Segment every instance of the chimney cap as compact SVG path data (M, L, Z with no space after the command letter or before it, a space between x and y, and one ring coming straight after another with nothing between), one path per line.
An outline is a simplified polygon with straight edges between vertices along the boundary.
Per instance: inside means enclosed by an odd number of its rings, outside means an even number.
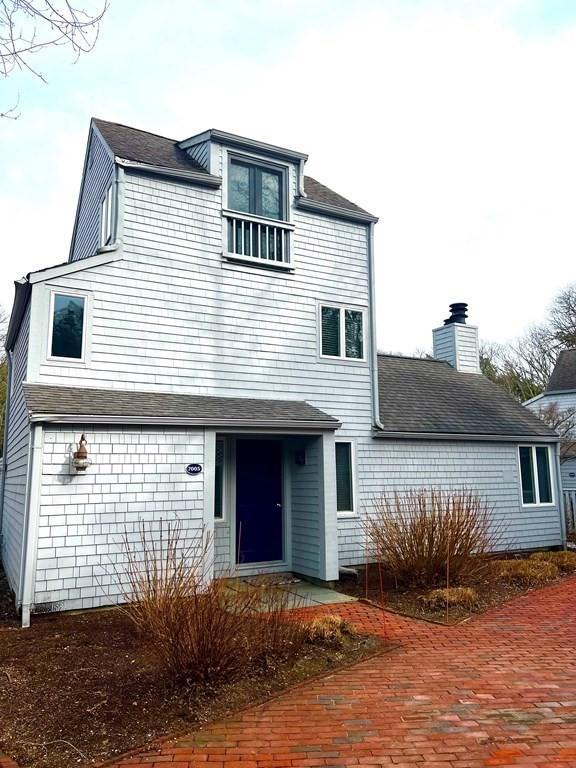
M450 312L450 317L444 320L444 325L448 325L456 323L466 324L468 304L464 302L458 302L449 304Z

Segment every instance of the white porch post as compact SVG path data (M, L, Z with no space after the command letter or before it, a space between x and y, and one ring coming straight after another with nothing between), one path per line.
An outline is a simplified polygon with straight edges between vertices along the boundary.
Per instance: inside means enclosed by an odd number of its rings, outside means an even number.
M214 430L204 429L204 454L203 458L204 462L203 473L203 525L204 535L208 540L210 544L208 556L208 563L209 567L204 575L211 580L214 575L214 555L215 551L214 532L214 500L215 478L216 444L216 433Z
M320 482L321 491L320 496L321 503L320 528L320 570L319 577L324 580L331 581L338 579L338 541L336 491L335 440L334 432L323 433L320 467L321 471Z

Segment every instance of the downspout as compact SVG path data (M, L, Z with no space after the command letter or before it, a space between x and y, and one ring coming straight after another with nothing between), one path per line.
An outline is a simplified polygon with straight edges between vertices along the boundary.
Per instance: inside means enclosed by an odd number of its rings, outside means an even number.
M20 588L21 626L25 628L30 626L30 617L34 594L34 585L36 570L38 538L41 475L42 471L43 433L43 425L34 423L31 428L30 441L28 481L28 492L26 500L24 532L23 541L23 563L21 575Z
M12 351L8 349L6 354L7 368L7 384L4 421L3 447L2 462L2 475L0 489L0 555L2 550L2 541L4 510L5 484L7 468L7 451L9 422L10 404L12 388Z
M375 272L374 253L374 223L370 223L367 228L367 240L369 272L370 326L371 368L372 400L373 406L373 419L375 427L380 430L384 430L384 427L380 420L378 382L378 364L377 345L376 322Z
M101 246L96 250L97 254L112 252L119 250L123 244L124 218L124 187L125 173L124 169L116 163L114 183L115 191L113 198L112 225L112 241L109 245Z
M566 519L564 505L564 494L561 481L560 441L555 444L556 466L556 482L558 501L558 509L560 517L560 524L562 540L562 548L566 550L567 540Z

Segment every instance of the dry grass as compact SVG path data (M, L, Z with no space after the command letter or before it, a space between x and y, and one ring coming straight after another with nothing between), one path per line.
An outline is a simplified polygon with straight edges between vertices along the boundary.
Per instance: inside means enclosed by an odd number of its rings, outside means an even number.
M576 572L576 552L570 551L547 551L545 552L538 552L531 555L531 560L548 562L552 563L563 573L572 573Z
M338 615L326 615L315 619L310 622L308 626L308 637L313 642L318 641L332 645L341 645L344 640L344 636L354 636L356 633L351 624Z
M286 621L290 595L265 579L236 590L224 579L210 579L212 544L202 535L190 543L184 542L181 523L160 524L160 531L153 534L142 523L138 542L132 546L125 536L128 587L123 594L126 605L121 607L139 633L151 643L167 672L176 679L205 682L231 679L240 672L259 665L269 667L279 660L288 661L298 655L307 639L307 628L301 620Z
M402 495L384 496L376 499L373 513L365 521L366 536L378 561L400 586L420 586L451 585L478 576L486 567L485 555L496 548L502 533L494 519L491 507L475 492L465 490L447 491L420 489Z
M493 573L499 580L509 584L530 587L540 586L559 577L560 573L559 569L554 563L539 559L512 559L510 560L497 560L492 562Z
M426 608L434 611L457 607L472 609L478 601L478 594L473 588L467 587L453 587L433 590L418 598Z

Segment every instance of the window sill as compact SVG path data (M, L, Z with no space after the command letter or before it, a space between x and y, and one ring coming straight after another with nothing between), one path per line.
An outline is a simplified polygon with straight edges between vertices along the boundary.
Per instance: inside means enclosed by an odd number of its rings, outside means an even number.
M522 503L522 508L530 510L531 509L552 509L557 507L556 502L551 502L547 503L538 503L526 504Z
M337 519L340 520L351 519L355 519L359 518L359 516L357 512L352 511L346 512L347 511L343 511L341 512L337 512Z
M222 256L223 261L231 263L249 264L258 268L291 273L295 271L292 264L281 262L276 262L269 260L227 252L223 252Z
M46 358L43 364L53 366L70 366L83 368L87 367L88 364L86 360L80 360L72 358Z
M321 361L340 363L355 364L363 364L367 363L367 359L365 358L341 357L337 356L324 355L320 354L319 357Z

